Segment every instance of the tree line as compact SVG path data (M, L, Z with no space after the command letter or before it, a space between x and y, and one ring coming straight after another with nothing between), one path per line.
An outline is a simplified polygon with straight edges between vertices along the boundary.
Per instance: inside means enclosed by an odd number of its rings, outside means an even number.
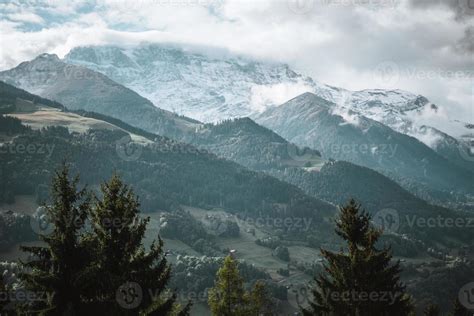
M78 188L79 177L71 177L67 164L55 172L51 187L51 202L44 206L52 230L40 236L45 246L26 246L21 248L29 255L29 259L21 262L20 285L28 293L45 293L44 299L26 301L12 305L4 299L0 299L0 310L7 315L84 315L88 314L137 315L189 315L192 302L180 303L174 290L167 288L173 270L167 260L163 242L159 236L149 247L145 247L143 242L149 218L140 218L140 204L132 189L125 184L118 175L113 175L109 181L102 184L98 196L83 188ZM390 248L378 249L376 245L382 233L371 225L371 216L352 199L346 206L341 207L336 223L335 233L346 243L346 249L336 252L320 249L325 260L324 272L316 276L308 302L299 312L303 315L415 315L415 305L400 279L400 262L393 263ZM228 255L216 275L214 287L209 290L208 304L212 314L218 316L271 315L276 314L268 290L263 282L256 282L250 290L246 290L235 257ZM471 315L456 299L451 316ZM440 315L439 307L430 304L424 311L424 315ZM0 294L15 291L0 279Z

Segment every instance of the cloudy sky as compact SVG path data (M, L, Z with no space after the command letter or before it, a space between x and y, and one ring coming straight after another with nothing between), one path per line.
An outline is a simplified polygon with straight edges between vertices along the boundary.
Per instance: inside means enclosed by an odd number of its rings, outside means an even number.
M5 1L0 3L0 70L8 69L43 52L55 53L62 57L74 46L102 44L133 45L142 42L167 42L216 47L209 52L226 52L248 55L254 58L284 62L321 82L354 90L369 88L398 88L425 95L434 102L444 106L452 117L473 122L474 36L474 0L211 0L108 0L104 1L82 0L35 0Z

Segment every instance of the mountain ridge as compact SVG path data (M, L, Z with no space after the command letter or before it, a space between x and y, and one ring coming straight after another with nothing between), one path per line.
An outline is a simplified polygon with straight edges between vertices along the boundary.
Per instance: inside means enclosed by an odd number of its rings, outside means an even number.
M306 93L291 100L278 107L270 108L255 118L257 122L275 131L289 141L301 146L306 146L319 150L326 159L333 158L347 161L381 171L386 174L393 172L407 178L411 178L422 183L426 183L436 189L451 190L456 187L471 193L472 185L468 171L450 162L413 137L396 132L383 124L350 111L342 113L334 112L330 102L317 96Z
M183 130L192 129L197 121L174 114L156 107L148 100L131 90L119 84L102 74L81 66L70 65L63 62L55 55L43 54L28 62L24 62L11 70L0 72L0 79L35 94L66 104L69 109L91 111L119 118L129 124L141 127L153 132L166 136L176 136L181 134Z

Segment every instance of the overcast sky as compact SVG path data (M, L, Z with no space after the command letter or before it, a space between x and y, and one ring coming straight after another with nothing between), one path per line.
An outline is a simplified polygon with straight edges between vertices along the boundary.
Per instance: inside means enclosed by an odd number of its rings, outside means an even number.
M468 0L214 0L109 0L105 1L79 0L26 0L1 2L0 7L1 20L0 25L0 70L8 69L43 52L55 53L62 57L73 47L94 44L132 45L143 41L184 43L218 47L233 53L249 55L255 58L285 62L302 72L321 82L354 90L369 88L399 88L424 95L437 104L445 106L453 117L473 122L474 66L474 0Z

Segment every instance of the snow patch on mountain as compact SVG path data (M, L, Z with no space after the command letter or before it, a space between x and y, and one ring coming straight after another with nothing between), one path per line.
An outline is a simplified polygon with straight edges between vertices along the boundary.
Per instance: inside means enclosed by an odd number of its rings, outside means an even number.
M341 114L347 114L347 110L357 112L364 116L384 124L399 132L414 136L431 145L436 143L424 134L419 135L421 126L430 126L457 138L472 137L473 130L467 128L468 124L450 120L441 108L431 103L423 96L400 90L369 89L360 91L351 91L323 84L294 71L288 65L276 63L266 63L234 56L212 56L184 50L177 47L153 44L145 44L129 48L107 46L83 47L74 48L64 59L68 63L79 64L100 72L151 100L156 106L206 122L214 122L237 117L254 116L271 107L279 105L305 92L311 92L337 105Z

